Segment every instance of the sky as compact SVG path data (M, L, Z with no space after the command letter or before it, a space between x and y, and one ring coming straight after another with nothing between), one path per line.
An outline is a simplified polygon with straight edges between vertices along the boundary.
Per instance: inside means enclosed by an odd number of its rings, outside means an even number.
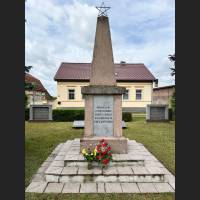
M54 77L62 61L63 62L91 62L92 60L94 41L98 11L94 6L100 6L103 1L97 0L27 0L25 4L25 15L26 19L25 28L25 65L33 66L30 73L41 81L52 96L56 96L56 84ZM175 0L104 0L106 6L112 7L107 13L109 18L114 60L115 63L122 61L129 63L144 63L152 73L158 80L159 86L174 84L174 78L170 74L170 67L173 67L173 63L168 60L168 55L175 53Z

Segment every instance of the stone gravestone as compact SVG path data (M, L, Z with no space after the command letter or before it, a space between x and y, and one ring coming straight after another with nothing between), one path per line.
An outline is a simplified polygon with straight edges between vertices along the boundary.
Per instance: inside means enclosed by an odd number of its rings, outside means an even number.
M149 104L148 106L147 104L146 111L146 121L166 121L170 120L168 118L168 105L156 104Z
M91 146L95 147L99 140L103 138L106 139L111 146L113 153L127 153L127 138L122 137L122 95L127 90L123 87L118 87L116 83L115 72L113 57L111 38L109 26L109 21L107 16L99 16L97 19L97 23L95 39L93 54L92 67L90 77L90 82L89 86L85 86L81 90L85 97L85 122L84 137L80 140L81 144L81 149L86 147Z
M30 105L29 112L29 120L32 121L51 121L52 119L52 105Z

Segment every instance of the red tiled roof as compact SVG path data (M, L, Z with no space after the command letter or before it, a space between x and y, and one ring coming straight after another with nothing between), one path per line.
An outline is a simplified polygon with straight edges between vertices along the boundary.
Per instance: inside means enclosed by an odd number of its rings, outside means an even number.
M143 63L135 64L126 63L124 64L115 64L115 68L116 78L117 81L155 81L156 79ZM61 64L54 78L54 80L58 81L71 80L76 81L81 80L85 80L89 81L91 67L91 63L61 63Z
M30 74L27 74L26 72L25 77L25 82L27 83L31 83L35 85L34 89L33 89L34 91L45 92L46 96L47 99L51 99L52 97L44 87L39 79L36 78Z

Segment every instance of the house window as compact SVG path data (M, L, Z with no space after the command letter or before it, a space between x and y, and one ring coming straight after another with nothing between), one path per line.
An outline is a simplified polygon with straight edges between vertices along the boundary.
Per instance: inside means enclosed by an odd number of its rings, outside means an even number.
M141 89L137 89L136 92L136 100L141 100L142 98L142 90Z
M129 90L126 90L126 93L123 94L123 100L128 100L129 98Z
M75 90L73 89L69 89L68 92L68 99L70 100L74 100L75 98Z

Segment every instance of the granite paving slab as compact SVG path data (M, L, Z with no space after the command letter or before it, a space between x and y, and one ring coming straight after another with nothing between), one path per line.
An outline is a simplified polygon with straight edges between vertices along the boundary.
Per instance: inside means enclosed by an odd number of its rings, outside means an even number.
M121 183L122 191L124 193L140 193L140 191L136 183Z
M80 192L81 193L97 193L97 187L96 183L81 183Z
M169 182L169 183L174 190L175 190L175 182Z
M135 175L136 174L148 174L151 172L148 171L146 167L139 166L141 167L135 166L133 166L131 167Z
M173 188L167 183L153 183L156 189L159 193L161 193L166 192L164 193L170 192L174 192Z
M59 178L59 176L53 175L46 175L45 178L46 182L58 182Z
M105 193L105 183L97 183L97 192L100 193Z
M103 169L103 174L106 175L117 175L118 174L117 167L108 167L107 169Z
M47 193L61 193L64 185L63 183L48 183L48 184L44 192Z
M78 171L78 167L64 167L61 174L64 175L76 175Z
M88 169L87 167L79 167L78 172L79 175L83 175L90 174L97 175L102 174L102 170L100 168L96 167L93 168L89 170Z
M119 183L105 183L105 187L106 193L122 193L122 191L121 184Z
M152 184L154 183L137 183L140 191L142 193L157 193L157 191L154 185Z
M79 193L80 189L80 185L82 184L79 183L65 183L64 187L63 188L62 193Z
M50 166L53 167L64 167L64 161L62 160L55 160L51 162Z
M31 180L33 182L40 182L38 181L42 182L46 180L45 179L44 175L40 174L36 174L38 173L34 174Z
M48 167L48 168L45 172L46 174L53 175L60 175L63 169L63 167L50 167L52 166Z
M29 186L26 188L26 192L38 193L42 193L45 189L47 185L47 182L31 182Z
M118 174L123 175L132 175L133 173L132 169L130 168L132 167L127 166L125 166L121 167L123 166L118 166L117 168Z

